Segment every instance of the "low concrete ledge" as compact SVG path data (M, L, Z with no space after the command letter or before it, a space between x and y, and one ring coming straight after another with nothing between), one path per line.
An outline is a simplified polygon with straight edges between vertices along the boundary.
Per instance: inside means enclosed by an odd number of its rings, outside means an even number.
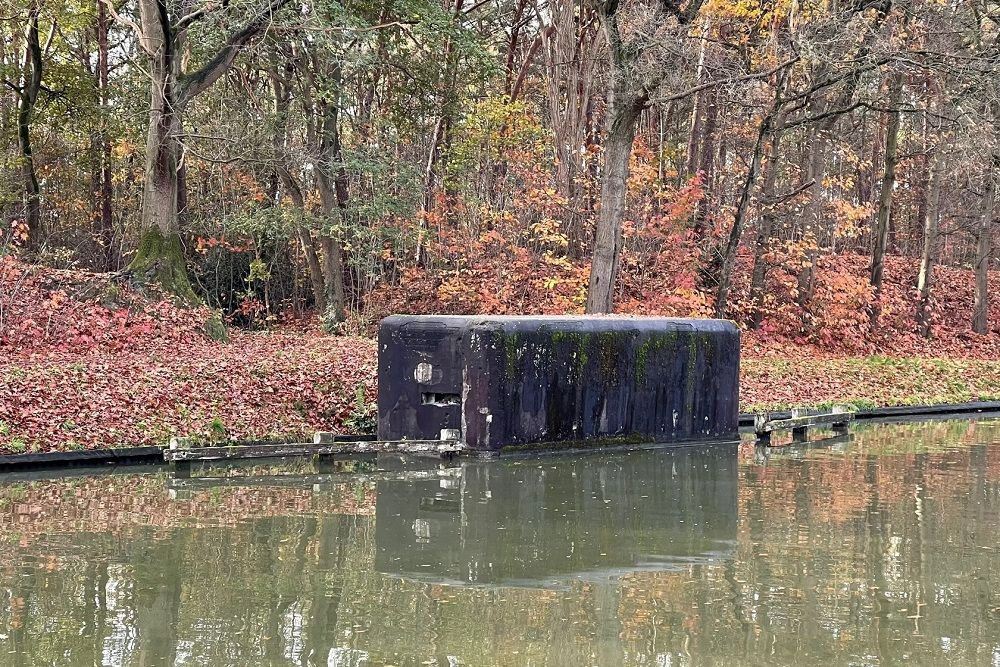
M143 465L164 465L164 447L160 446L142 446L103 449L7 455L0 456L0 472L25 472L37 470L56 470L89 467ZM904 419L908 417L971 416L982 413L1000 412L1000 401L981 401L956 404L897 406L858 411L854 414L855 420ZM755 414L740 414L740 427L753 427ZM356 438L361 441L371 436L338 436L337 440L347 443ZM791 418L791 411L771 413L773 418ZM531 452L535 455L545 453L566 453L553 450L544 452Z
M132 465L141 464L163 464L163 448L156 446L145 447L127 447L112 449L102 449L10 455L0 457L0 472L35 470L54 468L68 468L84 466Z
M854 413L854 420L869 420L904 417L913 417L947 415L961 415L975 413L1000 412L1000 401L982 401L976 402L949 404L896 406L859 410ZM740 413L739 421L740 427L754 427L755 413ZM773 419L789 419L793 416L791 411L777 411L769 413Z

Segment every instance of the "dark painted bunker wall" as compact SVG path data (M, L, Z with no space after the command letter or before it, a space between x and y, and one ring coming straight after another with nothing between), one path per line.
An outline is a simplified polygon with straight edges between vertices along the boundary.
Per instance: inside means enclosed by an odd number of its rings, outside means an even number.
M738 427L739 330L726 321L607 317L528 317L392 316L381 323L379 335L379 437L383 439L438 439L443 435L462 438L471 448L488 451L510 448L735 439Z

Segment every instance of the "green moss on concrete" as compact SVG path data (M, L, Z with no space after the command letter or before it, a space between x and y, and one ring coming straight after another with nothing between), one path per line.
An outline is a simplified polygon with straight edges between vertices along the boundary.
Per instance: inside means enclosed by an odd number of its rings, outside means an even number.
M716 339L712 333L708 332L702 332L700 336L701 340L700 342L703 356L707 365L711 365L715 356L715 347Z
M626 348L635 333L627 331L606 331L598 333L598 347L601 373L603 378L615 384L618 380L619 363L622 351Z
M686 375L685 401L683 414L689 418L693 415L695 394L698 379L697 372L698 348L696 338L690 334L687 338L688 352Z
M645 383L647 375L647 366L650 354L656 354L664 350L675 347L677 340L677 334L676 330L670 330L663 333L652 333L645 339L636 352L635 369L635 375L637 383Z
M500 454L528 453L533 452L570 450L577 449L595 449L633 445L651 444L655 440L648 436L637 434L625 435L576 440L539 442L505 446L500 449Z
M504 348L505 350L506 370L507 378L510 379L514 378L518 372L524 351L519 334L516 333L508 334L501 332L497 334L503 339Z
M697 374L698 346L696 340L692 337L689 342L688 351L687 378L687 390L692 396L697 384Z
M589 359L588 348L590 344L590 334L588 333L569 331L553 331L551 338L555 348L573 348L573 362L569 372L574 381L582 380L585 368Z
M578 334L576 363L580 371L580 375L582 376L582 372L589 360L588 350L590 343L590 334Z

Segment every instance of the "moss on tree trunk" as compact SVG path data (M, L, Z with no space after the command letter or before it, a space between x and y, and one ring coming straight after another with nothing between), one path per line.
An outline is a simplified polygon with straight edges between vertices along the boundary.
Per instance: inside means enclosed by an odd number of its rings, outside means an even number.
M203 303L195 292L187 275L186 264L179 236L175 234L164 236L158 228L154 226L146 231L140 243L135 256L129 266L129 272L140 287L156 286L165 293L177 298L186 305L197 305Z
M165 237L155 225L147 231L141 241L136 254L128 269L134 283L141 289L145 291L155 286L156 290L175 299L186 306L200 306L205 304L194 290L188 277L184 255L179 236L175 234ZM204 324L204 334L216 341L229 342L228 332L221 313L213 311Z

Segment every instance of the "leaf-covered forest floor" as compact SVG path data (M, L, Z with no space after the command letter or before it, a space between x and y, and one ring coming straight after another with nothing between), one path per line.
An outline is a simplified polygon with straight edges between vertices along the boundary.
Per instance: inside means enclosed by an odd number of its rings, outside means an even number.
M252 332L230 329L230 342L211 341L202 331L210 311L178 309L167 302L149 303L105 275L41 269L0 257L0 454L163 443L172 435L195 435L208 440L307 437L313 430L356 431L372 426L376 381L376 347L372 338L323 335L314 321L288 321L269 331ZM1000 336L995 331L981 337L941 326L930 343L908 332L887 330L851 349L834 350L773 332L744 332L741 377L741 409L747 411L848 401L862 407L1000 399Z

